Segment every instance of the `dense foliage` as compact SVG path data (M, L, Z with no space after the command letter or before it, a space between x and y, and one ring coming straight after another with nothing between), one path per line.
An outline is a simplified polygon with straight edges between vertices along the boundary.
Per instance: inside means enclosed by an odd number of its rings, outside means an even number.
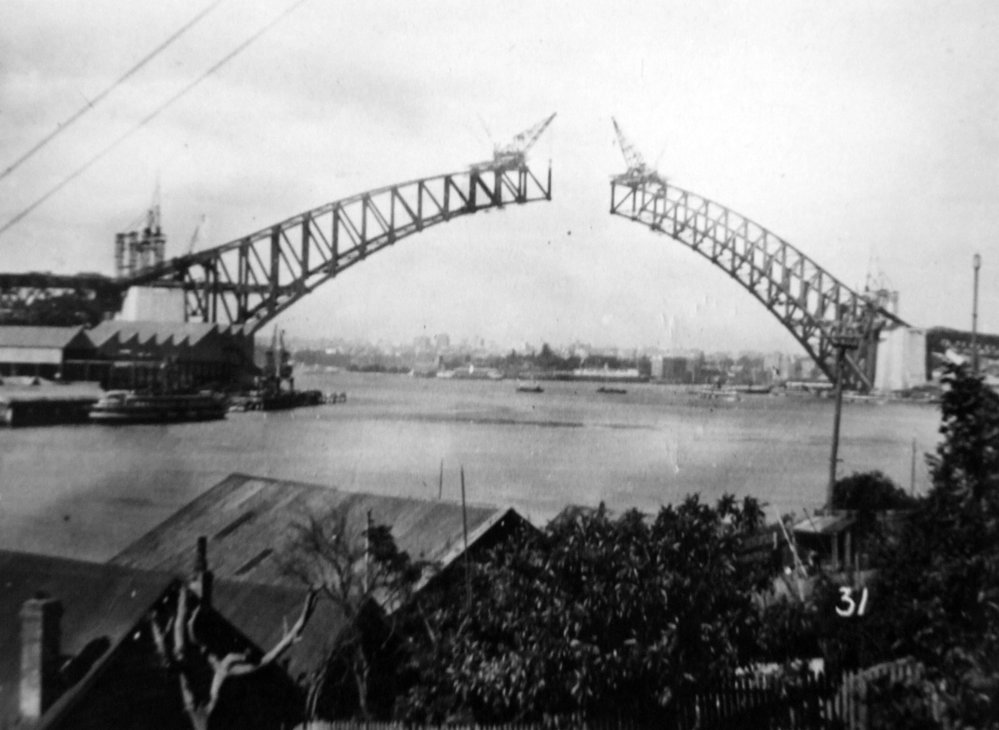
M632 717L668 711L674 693L695 684L726 676L756 655L762 611L753 593L770 585L772 565L740 562L742 540L761 527L763 514L757 502L747 498L741 505L728 496L712 507L691 496L677 507L665 507L651 520L633 510L613 518L602 506L596 511L576 511L553 521L544 531L527 530L472 564L469 595L463 576L454 576L448 585L422 598L413 620L409 689L397 712L407 720L473 719L479 722L530 720L571 713L604 714L618 709Z
M7 325L61 326L70 326L83 325L92 327L98 324L109 314L120 310L123 297L117 292L103 291L96 294L85 292L71 292L40 297L30 302L14 302L10 308L0 313L0 324Z
M890 560L882 572L877 586L882 603L877 626L885 656L913 655L927 667L950 718L969 728L999 727L999 396L963 366L954 366L947 372L942 407L941 443L930 463L933 485L891 551Z

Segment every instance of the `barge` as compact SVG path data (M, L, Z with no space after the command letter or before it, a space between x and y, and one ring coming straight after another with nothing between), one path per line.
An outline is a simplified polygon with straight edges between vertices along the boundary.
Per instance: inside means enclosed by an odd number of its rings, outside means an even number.
M212 420L224 418L227 410L227 400L220 394L210 391L205 391L193 394L158 394L121 390L115 390L106 392L91 408L89 415L91 421L102 423L147 423Z

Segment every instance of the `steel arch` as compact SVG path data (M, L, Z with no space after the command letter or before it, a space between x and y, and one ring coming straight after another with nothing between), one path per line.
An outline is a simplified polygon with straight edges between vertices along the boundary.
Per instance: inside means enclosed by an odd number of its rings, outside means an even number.
M836 338L847 332L859 337L859 347L845 355L844 386L859 390L870 390L874 379L878 335L886 323L906 324L882 305L875 296L859 293L848 287L799 250L764 227L718 203L669 183L655 174L641 176L623 175L612 180L610 213L647 225L654 231L663 233L696 251L735 279L771 312L797 340L830 381L836 378Z
M243 325L252 333L324 282L372 254L408 236L435 225L482 210L551 199L551 168L544 183L524 164L508 169L469 169L375 189L315 208L252 234L208 250L176 258L121 281L123 287L140 285L184 289L187 319Z

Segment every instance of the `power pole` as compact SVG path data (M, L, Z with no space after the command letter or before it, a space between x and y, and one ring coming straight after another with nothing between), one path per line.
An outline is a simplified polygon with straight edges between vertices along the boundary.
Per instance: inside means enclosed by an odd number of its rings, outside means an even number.
M842 387L844 364L847 350L854 350L860 347L860 336L845 323L838 326L836 330L830 335L830 340L836 351L835 386L835 403L833 433L830 459L829 478L825 507L827 511L831 511L833 507L834 488L837 476L838 452L842 404Z
M981 266L981 257L977 252L973 257L973 268L974 274L973 297L972 330L972 362L973 372L977 375L979 371L979 356L977 342L978 295L979 274L979 270Z

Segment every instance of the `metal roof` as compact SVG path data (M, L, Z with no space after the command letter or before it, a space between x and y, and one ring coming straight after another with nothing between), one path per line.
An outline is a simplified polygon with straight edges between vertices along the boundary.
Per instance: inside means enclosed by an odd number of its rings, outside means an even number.
M208 559L218 577L275 585L301 585L283 570L282 563L297 524L304 524L310 515L319 516L344 509L349 524L364 526L369 510L374 521L389 526L399 548L414 557L446 565L463 551L462 507L459 503L346 492L326 486L237 474L231 475L185 506L112 559L113 563L140 568L176 572L190 565L190 548L200 535L208 538ZM468 506L467 513L470 546L513 510L484 506Z
M64 349L85 330L82 326L58 327L34 326L0 326L0 347L21 348L43 348ZM87 346L91 343L85 339L79 343L79 345Z
M129 322L123 321L105 321L90 330L89 335L98 348L116 336L121 343L134 339L140 344L152 344L160 346L168 344L179 345L186 344L191 347L208 336L225 328L217 324L200 323Z

